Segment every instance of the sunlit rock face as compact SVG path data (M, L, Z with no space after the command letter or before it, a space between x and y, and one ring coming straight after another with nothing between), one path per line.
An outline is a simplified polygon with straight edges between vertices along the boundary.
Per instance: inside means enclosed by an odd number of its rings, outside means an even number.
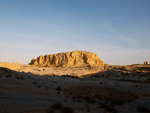
M35 59L33 58L30 63L30 65L43 66L52 67L50 66L59 67L83 67L88 66L92 67L97 66L104 66L104 62L95 54L90 52L84 51L74 51L70 52L65 52L56 54L52 54L43 56L42 55L38 57L36 58L38 59Z
M14 70L22 68L21 67L19 63L12 63L4 62L0 62L0 67L3 67L8 68Z

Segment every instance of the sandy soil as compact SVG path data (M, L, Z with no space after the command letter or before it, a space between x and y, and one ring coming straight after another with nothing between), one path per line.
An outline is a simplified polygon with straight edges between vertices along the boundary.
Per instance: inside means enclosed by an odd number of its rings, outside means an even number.
M89 74L86 76L81 78L68 76L56 76L56 74L65 75L70 75L73 73L77 74L82 72L85 73L93 70L86 68L54 68L49 68L41 67L43 68L33 67L24 67L17 71L10 70L5 68L0 67L0 113L64 113L64 109L68 107L73 110L73 113L117 113L115 112L122 113L139 113L143 110L147 111L147 113L150 111L150 83L145 81L150 77L148 68L144 68L144 72L139 68L130 66L124 67L117 67L113 66L108 68L105 72L100 72L96 74ZM62 108L57 108L58 103L64 107ZM133 72L133 68L137 68L138 69ZM66 113L72 113L68 110ZM123 73L130 73L126 74Z
M58 68L50 67L39 67L28 65L25 65L21 66L21 68L16 70L16 71L22 72L35 74L40 75L54 75L58 76L65 75L77 76L81 76L89 74L91 74L99 72L101 69L102 71L102 67L97 68L85 67L74 67L76 68L69 67L71 68L67 67L68 68L62 67L56 67Z

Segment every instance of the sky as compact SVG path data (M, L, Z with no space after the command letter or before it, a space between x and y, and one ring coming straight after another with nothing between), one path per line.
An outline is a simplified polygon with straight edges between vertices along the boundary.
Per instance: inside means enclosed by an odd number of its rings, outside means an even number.
M123 65L143 63L144 61L148 61L150 64L150 0L0 0L0 62L17 62L21 64L26 64L30 62L32 58L36 58L40 55L53 54L63 52L73 51L78 50L87 51L95 53L107 64L116 65Z

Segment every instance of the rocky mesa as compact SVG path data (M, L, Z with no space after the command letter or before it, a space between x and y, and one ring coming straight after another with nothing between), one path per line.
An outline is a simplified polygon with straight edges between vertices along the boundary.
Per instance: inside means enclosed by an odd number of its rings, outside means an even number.
M36 58L38 59L33 58L30 63L30 65L40 66L53 67L83 67L88 66L92 67L97 66L104 66L104 62L94 53L89 52L85 51L73 51L71 52L64 52L56 54L52 54L43 56L42 55L38 57Z

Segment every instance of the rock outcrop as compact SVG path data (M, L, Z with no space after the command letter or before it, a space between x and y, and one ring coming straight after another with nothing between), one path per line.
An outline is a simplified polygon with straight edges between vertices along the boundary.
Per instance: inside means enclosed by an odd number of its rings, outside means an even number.
M18 63L12 63L4 62L0 62L0 67L4 67L9 69L16 70L21 68L21 65Z
M56 54L46 55L44 56L40 56L36 59L33 58L30 63L30 65L40 66L55 67L83 67L88 66L92 67L97 66L104 66L104 62L95 54L90 52L84 51L73 51L71 52L65 52Z

